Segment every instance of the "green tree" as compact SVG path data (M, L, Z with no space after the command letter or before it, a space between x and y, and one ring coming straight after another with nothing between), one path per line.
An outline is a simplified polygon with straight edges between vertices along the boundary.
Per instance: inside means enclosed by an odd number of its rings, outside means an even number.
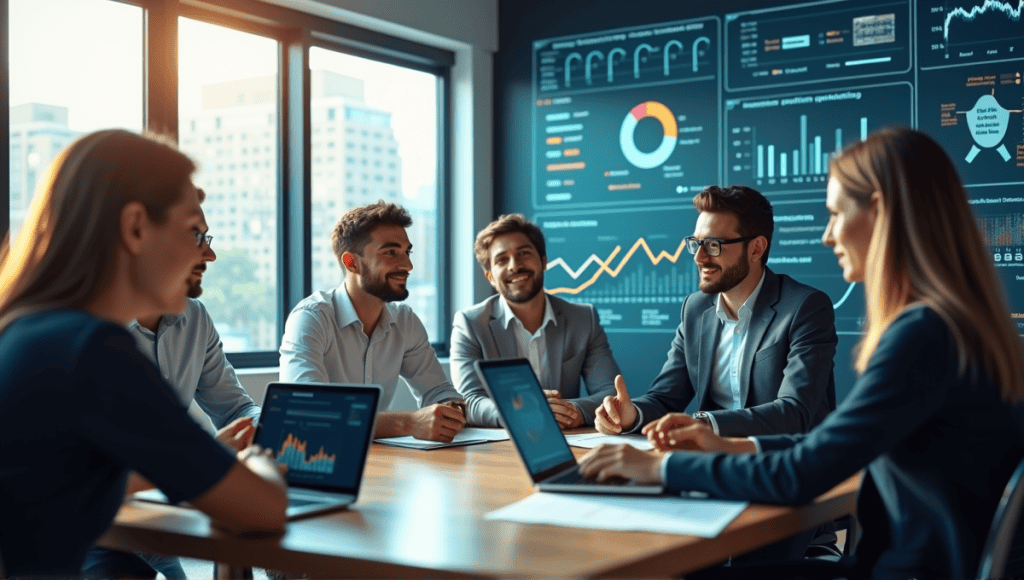
M209 311L221 334L231 331L240 331L248 336L252 347L259 348L259 332L260 320L274 321L276 317L273 287L261 282L257 276L258 264L244 249L233 249L219 252L217 260L209 265L203 281L204 292L201 299Z

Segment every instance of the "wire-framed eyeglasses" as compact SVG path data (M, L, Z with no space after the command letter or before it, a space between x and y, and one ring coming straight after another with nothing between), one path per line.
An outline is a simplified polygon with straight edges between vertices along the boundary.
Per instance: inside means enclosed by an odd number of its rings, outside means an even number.
M715 238L699 239L693 236L685 238L687 251L695 256L702 245L706 254L711 257L716 257L721 254L723 245L737 243L755 239L758 236L749 236L725 240Z
M195 230L194 234L197 247L202 247L204 242L209 246L212 245L213 235L208 235L198 230Z

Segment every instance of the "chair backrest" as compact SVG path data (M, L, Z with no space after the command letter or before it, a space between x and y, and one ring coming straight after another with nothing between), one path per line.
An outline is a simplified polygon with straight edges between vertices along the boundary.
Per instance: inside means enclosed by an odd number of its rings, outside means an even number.
M990 530L982 553L976 578L999 578L1003 577L1008 558L1013 542L1024 500L1024 460L1022 460L1010 478L1005 488L1001 499L996 510Z

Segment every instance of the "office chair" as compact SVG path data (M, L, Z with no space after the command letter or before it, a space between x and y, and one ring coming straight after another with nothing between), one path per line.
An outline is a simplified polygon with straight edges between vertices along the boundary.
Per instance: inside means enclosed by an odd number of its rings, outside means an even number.
M984 579L1004 577L1009 555L1013 547L1024 498L1024 460L1022 460L1010 478L999 503L982 553L976 578Z

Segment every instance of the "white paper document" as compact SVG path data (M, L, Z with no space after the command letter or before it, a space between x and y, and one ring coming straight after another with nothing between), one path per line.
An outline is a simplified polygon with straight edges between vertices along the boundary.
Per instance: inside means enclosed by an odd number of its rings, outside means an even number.
M579 434L567 435L566 439L569 445L584 448L594 448L602 444L618 444L623 443L628 444L640 450L652 450L653 446L649 441L646 436L640 435L606 435L599 433L589 433L587 434Z
M395 446L426 450L449 447L465 446L509 439L508 433L503 429L469 428L465 428L456 435L451 442L440 442L417 439L411 436L384 438L375 439L375 442Z
M711 538L716 536L750 504L745 502L699 499L688 499L671 496L647 498L538 492L520 501L487 514L486 520L608 530L682 534Z

